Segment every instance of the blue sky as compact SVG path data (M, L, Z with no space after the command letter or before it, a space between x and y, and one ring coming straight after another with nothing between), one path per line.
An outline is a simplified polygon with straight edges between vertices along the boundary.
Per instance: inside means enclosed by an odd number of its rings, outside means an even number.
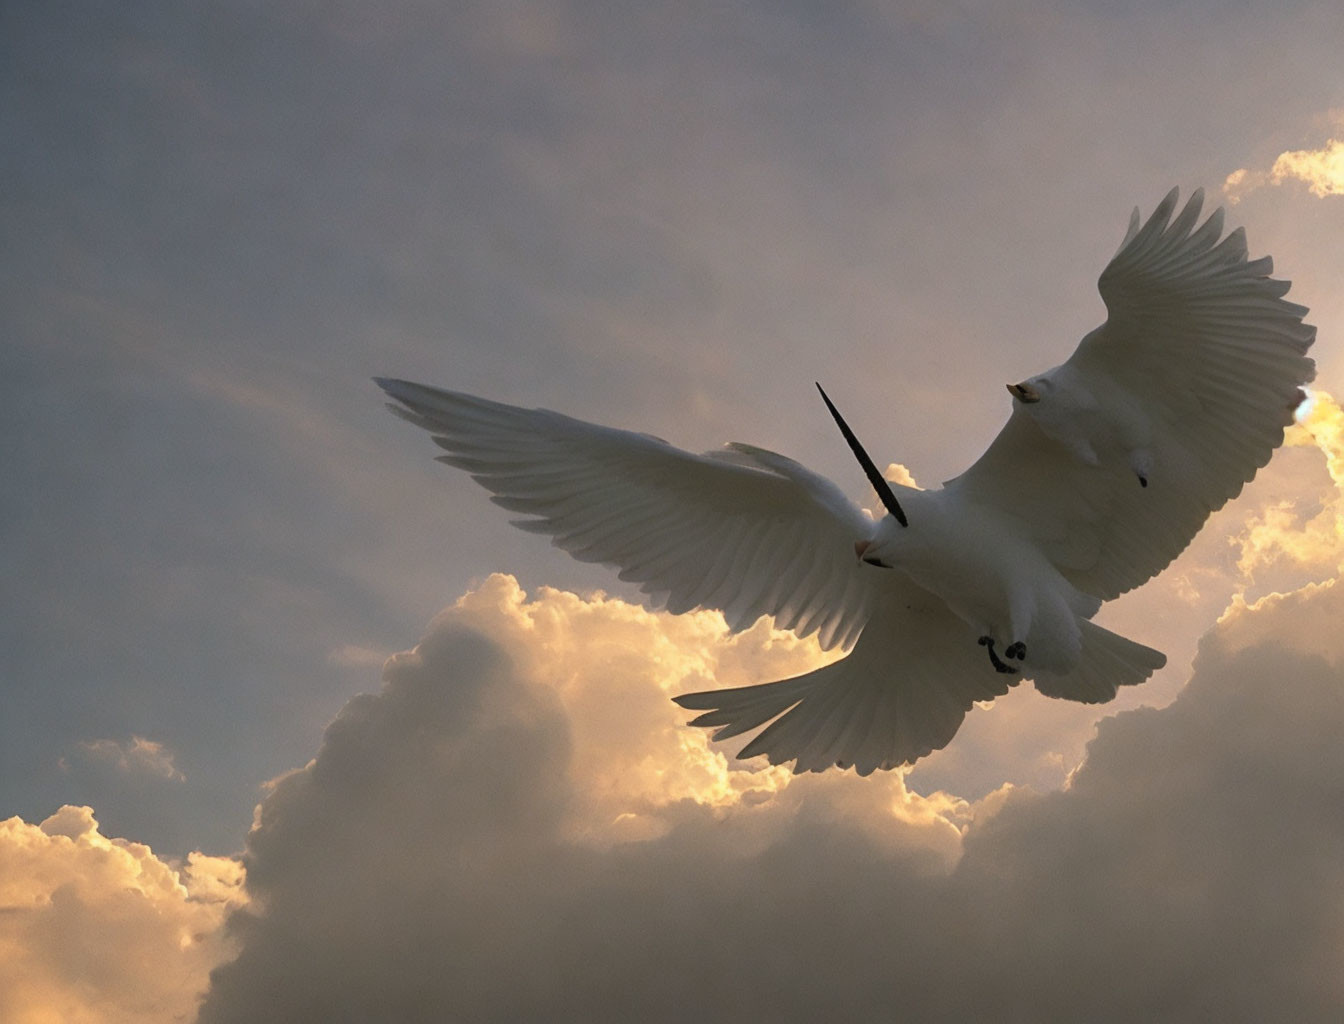
M163 857L240 852L267 782L316 756L326 727L355 695L378 691L382 660L419 642L434 615L499 571L533 593L543 586L635 600L635 591L517 531L470 481L433 464L431 446L384 411L372 375L405 377L654 433L696 451L735 438L783 451L865 495L811 387L821 379L877 455L930 484L957 474L989 441L1008 411L1002 385L1061 362L1104 313L1094 283L1136 204L1147 213L1171 186L1205 187L1214 205L1234 170L1266 174L1282 151L1318 151L1344 132L1336 5L970 3L655 5L517 3L5 5L0 18L0 436L5 436L0 644L0 815L38 824L65 804L93 806L104 834L143 842ZM1126 705L1169 702L1185 683L1196 644L1233 599L1334 577L1330 559L1243 579L1230 543L1273 500L1298 501L1302 520L1332 494L1319 451L1289 449L1170 574L1108 612L1127 632L1172 654L1170 669ZM1321 387L1340 391L1344 201L1291 178L1248 191L1229 212L1313 312ZM1064 708L1040 698L981 715L910 787L980 799L1005 784L1060 787L1105 709Z

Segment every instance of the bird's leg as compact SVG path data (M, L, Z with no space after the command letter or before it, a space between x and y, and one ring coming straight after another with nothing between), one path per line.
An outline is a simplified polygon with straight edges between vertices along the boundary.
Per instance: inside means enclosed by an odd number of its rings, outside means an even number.
M1025 645L1022 641L1018 641L1005 648L1005 657L1020 661L1024 659L1026 650Z
M978 642L982 646L986 647L991 663L999 673L1014 673L1018 670L1005 663L999 658L994 649L994 641L992 637L986 635L980 637Z

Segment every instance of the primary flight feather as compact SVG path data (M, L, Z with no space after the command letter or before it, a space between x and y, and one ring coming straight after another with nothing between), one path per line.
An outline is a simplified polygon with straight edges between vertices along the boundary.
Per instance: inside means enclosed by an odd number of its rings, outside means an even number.
M821 396L887 509L878 520L847 499L835 484L780 454L740 443L697 456L648 436L399 380L379 380L400 416L431 432L447 464L466 470L528 531L544 534L578 559L609 564L673 612L718 608L736 630L762 617L849 653L799 678L675 697L721 740L765 726L740 752L806 771L853 766L861 775L911 762L950 741L974 701L994 699L1024 677L1047 695L1088 702L1105 702L1165 664L1163 654L1091 623L1100 605L1159 573L1269 459L1313 375L1306 308L1284 300L1289 283L1272 279L1270 258L1249 261L1241 228L1222 237L1222 209L1197 226L1203 195L1197 191L1177 215L1174 189L1144 223L1135 210L1125 239L1098 282L1109 315L1061 366L1012 386L1011 418L989 448L966 472L934 491L887 483L825 392Z

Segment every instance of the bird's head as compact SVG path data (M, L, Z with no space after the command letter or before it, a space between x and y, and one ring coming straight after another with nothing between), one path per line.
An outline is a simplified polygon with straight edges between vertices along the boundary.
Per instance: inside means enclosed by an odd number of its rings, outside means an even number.
M1015 401L1024 405L1034 404L1048 396L1053 387L1052 381L1047 376L1039 376L1019 383L1005 385Z

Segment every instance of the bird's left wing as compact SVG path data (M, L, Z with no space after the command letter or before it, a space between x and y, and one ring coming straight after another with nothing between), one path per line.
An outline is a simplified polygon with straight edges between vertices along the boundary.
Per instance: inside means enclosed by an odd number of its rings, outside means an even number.
M674 613L701 607L721 610L732 628L746 628L764 614L773 616L777 627L817 634L823 647L853 644L868 617L872 586L854 554L854 541L871 534L872 522L835 485L784 456L746 445L731 445L720 451L696 456L651 436L595 425L546 410L530 410L404 381L379 379L378 384L401 405L389 405L395 413L430 432L445 453L439 460L465 470L494 495L492 501L527 518L513 521L522 529L551 536L553 543L580 560L611 565Z
M1306 308L1284 300L1289 283L1272 279L1269 257L1248 261L1244 232L1239 228L1220 240L1224 214L1218 209L1197 228L1202 196L1198 190L1173 220L1177 194L1174 189L1142 226L1136 209L1122 245L1099 279L1099 288L1109 311L1106 323L1086 336L1068 362L1048 374L1079 403L1095 399L1095 409L1055 428L1084 438L1094 429L1145 447L1131 456L1113 453L1093 464L1042 430L1036 416L1017 402L1010 420L988 450L967 472L945 485L964 499L1001 512L1046 553L1066 577L1083 591L1108 600L1144 582L1167 566L1188 544L1210 514L1238 494L1279 445L1314 368L1306 354L1316 330L1302 321ZM1152 468L1139 475L1132 459Z

